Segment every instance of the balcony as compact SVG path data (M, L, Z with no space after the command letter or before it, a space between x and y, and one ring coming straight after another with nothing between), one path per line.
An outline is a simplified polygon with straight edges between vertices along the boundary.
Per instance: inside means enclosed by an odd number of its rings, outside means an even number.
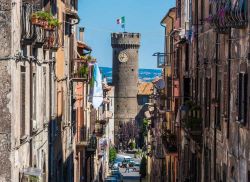
M162 134L162 142L165 148L166 153L169 154L177 154L177 136L174 134L170 132L172 131L165 129Z
M94 133L90 138L86 149L87 155L90 155L95 154L97 147L97 139Z
M103 122L97 121L95 125L95 133L97 137L102 137L105 133L105 124L101 123Z
M100 119L101 118L100 122L102 123L100 124L106 124L109 120L109 119L113 117L113 113L110 111L105 110L101 115Z
M56 29L53 31L46 31L45 34L45 39L44 48L47 49L57 50L59 46L58 35L58 28L54 28Z
M182 125L186 132L187 134L188 132L189 136L196 140L197 139L200 139L202 135L202 118L200 117L201 113L201 108L193 102L189 100L187 100L183 106L184 109L186 113L185 114L182 120ZM201 142L198 140L197 140L197 142Z
M89 77L89 69L88 62L87 64L84 60L80 59L76 59L72 61L72 65L71 78L73 81L80 81L87 82Z
M37 47L42 47L45 42L45 31L42 27L36 26L35 27L35 38L34 45Z
M81 151L82 150L88 146L87 131L86 127L81 127L83 128L77 128L77 139L76 146L77 150Z
M156 53L154 53L153 56L157 56L157 67L160 68L164 68L166 66L170 66L170 64L169 64L167 59L168 57L166 53L162 53L158 52Z
M247 6L247 0L237 0L233 3L229 2L225 3L221 3L221 1L210 2L212 3L210 5L213 12L206 20L218 33L229 33L230 28L234 28L239 29L246 28L248 23Z

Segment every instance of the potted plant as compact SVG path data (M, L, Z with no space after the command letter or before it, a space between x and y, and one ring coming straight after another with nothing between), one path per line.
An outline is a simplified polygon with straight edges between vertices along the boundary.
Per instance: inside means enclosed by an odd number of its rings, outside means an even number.
M78 72L79 76L85 78L87 78L89 71L88 69L88 65L84 65L82 66L81 66Z
M45 27L46 30L52 31L56 28L54 27L58 27L60 24L58 19L54 18L50 18L48 22L48 26Z
M53 19L51 14L45 11L40 11L33 13L31 16L31 23L35 25L40 26L44 28L45 28L49 26L49 22L53 20L51 19ZM57 23L53 23L51 24L55 24Z

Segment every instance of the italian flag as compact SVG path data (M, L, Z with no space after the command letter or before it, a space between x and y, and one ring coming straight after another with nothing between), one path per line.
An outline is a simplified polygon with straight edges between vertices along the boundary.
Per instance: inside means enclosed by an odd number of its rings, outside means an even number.
M125 17L124 16L118 19L117 20L117 24L125 24Z

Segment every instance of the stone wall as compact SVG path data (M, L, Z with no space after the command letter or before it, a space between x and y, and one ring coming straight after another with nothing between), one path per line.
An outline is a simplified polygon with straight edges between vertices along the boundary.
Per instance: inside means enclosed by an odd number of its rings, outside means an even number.
M3 59L10 56L11 52L11 10L10 12L11 6L11 0L0 0L0 33L1 31L0 38L0 78L0 133L0 181L7 181L5 182L11 181L11 171L10 152L11 130L11 116L9 108L10 100L9 94L11 93L11 82L9 70L10 70L9 63L7 63L11 60Z

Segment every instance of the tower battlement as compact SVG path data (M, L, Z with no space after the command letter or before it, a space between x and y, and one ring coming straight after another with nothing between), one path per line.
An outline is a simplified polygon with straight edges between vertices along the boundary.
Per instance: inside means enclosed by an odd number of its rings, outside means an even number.
M122 33L112 33L111 36L111 44L113 48L116 47L124 47L128 48L126 47L135 48L139 48L140 44L140 42L141 34L139 33L131 33L126 32Z

